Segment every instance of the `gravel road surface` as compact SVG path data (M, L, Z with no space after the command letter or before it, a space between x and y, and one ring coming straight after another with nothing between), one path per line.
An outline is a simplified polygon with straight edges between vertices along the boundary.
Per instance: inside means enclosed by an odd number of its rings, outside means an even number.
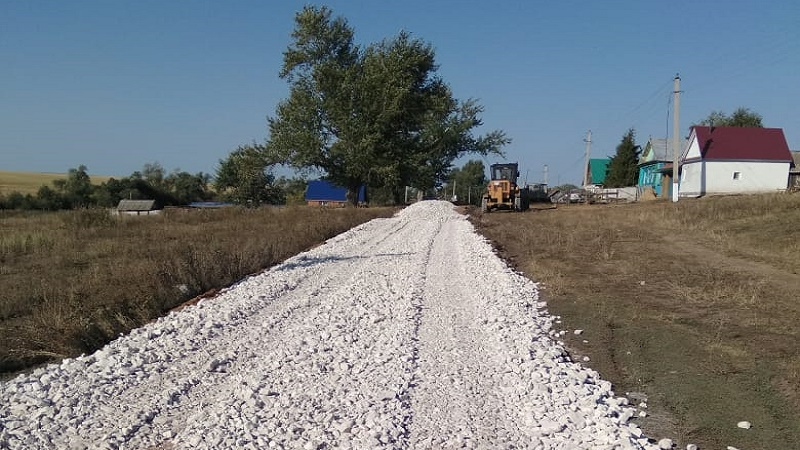
M251 277L215 296L134 331L93 354L63 361L0 384L0 449L248 449L287 448L314 449L427 449L432 448L615 449L656 448L630 420L635 411L597 373L568 360L534 284L508 268L449 202L427 201L410 206L391 219L376 219L347 232L260 275Z

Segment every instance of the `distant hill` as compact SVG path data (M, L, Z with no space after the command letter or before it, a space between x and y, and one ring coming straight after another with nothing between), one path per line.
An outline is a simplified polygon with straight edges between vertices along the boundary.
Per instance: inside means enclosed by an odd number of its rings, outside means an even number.
M0 170L0 194L5 195L15 191L25 194L30 193L34 195L43 184L52 187L52 182L57 179L66 179L66 173L40 173L36 172L4 171ZM93 184L99 184L104 182L113 177L110 176L96 175L90 175L90 179Z

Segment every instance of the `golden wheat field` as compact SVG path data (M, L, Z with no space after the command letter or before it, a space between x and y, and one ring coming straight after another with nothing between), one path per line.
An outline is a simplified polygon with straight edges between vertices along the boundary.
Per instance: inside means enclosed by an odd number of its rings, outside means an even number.
M42 185L52 186L53 181L59 179L66 179L67 173L48 173L15 171L6 171L0 170L0 195L7 195L12 192L19 192L23 194L35 194ZM93 184L99 184L113 177L102 175L89 175Z

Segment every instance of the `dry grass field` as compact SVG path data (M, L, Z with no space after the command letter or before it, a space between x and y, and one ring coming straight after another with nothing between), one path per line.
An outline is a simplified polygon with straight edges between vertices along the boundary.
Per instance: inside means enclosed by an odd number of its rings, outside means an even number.
M396 210L389 208L330 209L303 207L205 210L167 210L164 215L147 217L112 217L106 210L88 210L41 213L0 212L0 376L28 368L33 365L93 351L117 336L145 323L199 294L224 287L313 246L356 225L377 217L390 216Z
M565 343L576 361L589 356L589 365L638 402L646 399L648 416L637 420L649 436L674 438L682 449L690 442L709 449L732 446L743 449L796 448L800 434L800 195L779 195L728 197L613 205L568 205L520 213L471 214L475 225L517 269L539 282L550 312L561 317ZM94 350L119 335L204 292L223 287L371 218L392 215L393 209L317 209L300 207L201 211L169 210L164 216L114 218L99 210L46 213L0 212L0 372L10 373L39 363ZM751 430L738 429L737 421L751 421Z
M44 173L30 172L4 171L0 170L0 195L7 195L12 192L19 192L23 194L36 194L40 187L44 185L51 187L54 180L61 179L66 179L66 173ZM97 185L106 181L112 177L106 176L90 175L92 183Z
M568 332L563 338L575 361L589 356L588 364L614 383L617 393L633 393L631 399L647 398L647 417L637 420L650 437L673 437L681 448L692 442L704 449L734 447L744 449L796 448L800 439L800 195L779 195L727 197L617 205L568 205L516 214L471 212L475 224L519 270L541 284L550 312L561 316L561 327ZM750 430L736 428L739 420L753 423ZM571 332L576 329L585 330L581 335Z

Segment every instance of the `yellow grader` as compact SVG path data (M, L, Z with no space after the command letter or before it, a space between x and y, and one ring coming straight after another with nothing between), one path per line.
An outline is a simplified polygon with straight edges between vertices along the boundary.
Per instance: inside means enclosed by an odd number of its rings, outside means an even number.
M482 199L481 208L482 212L489 212L497 210L522 211L527 210L530 204L527 187L520 187L517 182L519 176L518 163L504 163L490 165L490 180Z

